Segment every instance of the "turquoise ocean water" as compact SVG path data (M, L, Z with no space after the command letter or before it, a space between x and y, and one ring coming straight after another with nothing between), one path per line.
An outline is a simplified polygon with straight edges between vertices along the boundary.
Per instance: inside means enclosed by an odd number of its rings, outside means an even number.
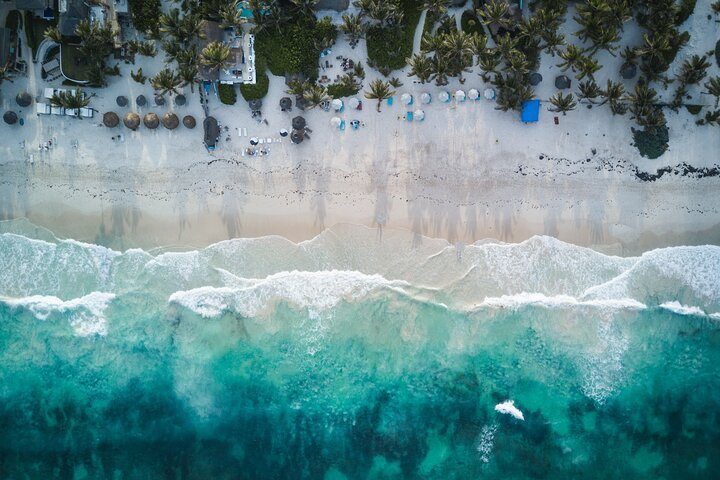
M278 237L229 241L185 253L114 250L63 239L21 222L3 224L0 240L0 478L247 479L719 478L720 462L720 247L663 248L632 258L611 257L543 236L522 243L455 246L398 232L379 233L360 227L337 227L299 246ZM525 420L494 411L496 404L513 399Z

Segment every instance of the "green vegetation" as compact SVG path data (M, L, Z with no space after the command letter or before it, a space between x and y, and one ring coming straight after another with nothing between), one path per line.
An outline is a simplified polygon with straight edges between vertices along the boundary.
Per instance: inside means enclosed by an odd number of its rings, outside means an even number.
M160 0L129 0L129 7L134 27L139 31L144 33L151 32L157 32L159 25L159 21L161 13L161 4Z
M399 13L400 22L386 19L368 29L367 36L368 63L384 73L388 73L392 70L403 68L406 64L406 59L411 56L415 31L418 25L421 12L417 0L397 0L396 7Z
M235 86L226 84L220 84L218 88L218 92L220 101L224 104L229 105L234 105L237 100L237 96Z
M461 19L461 27L463 32L470 34L485 34L480 20L472 10L467 10L463 12Z
M357 94L360 90L359 85L357 88L341 83L336 83L328 86L327 90L327 94L334 98L340 98L353 96Z
M716 61L717 66L720 67L720 40L718 40L715 46L714 53Z
M240 92L245 100L249 101L263 98L267 95L269 87L269 78L266 71L266 66L264 60L260 57L256 56L256 62L255 66L256 70L256 83L253 85L248 85L244 84L240 85Z
M37 55L37 50L44 37L45 30L49 28L57 25L57 19L50 22L39 18L35 18L30 11L23 11L24 19L24 25L26 36L26 40L29 47L31 48L33 57Z
M686 108L688 112L694 115L696 115L700 113L702 108L702 106L700 105L686 105Z
M696 0L682 0L678 11L676 15L675 21L675 25L679 26L687 20L693 12L696 4Z
M82 82L89 80L88 71L90 66L87 59L83 54L80 47L78 46L63 44L61 47L61 65L63 73L70 78Z
M638 149L641 155L650 159L655 159L659 157L667 150L669 137L668 134L668 129L665 125L659 128L639 130L639 129L632 128L633 137L635 142L634 144Z
M21 13L17 10L12 10L8 12L6 19L5 27L11 30L17 30L21 23Z

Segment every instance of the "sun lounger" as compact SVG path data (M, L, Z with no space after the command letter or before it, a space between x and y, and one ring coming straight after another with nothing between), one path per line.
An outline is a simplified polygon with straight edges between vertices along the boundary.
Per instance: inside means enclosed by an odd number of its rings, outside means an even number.
M339 129L343 131L345 130L345 121L343 120L342 119L339 125Z
M272 141L272 138L268 137L266 140L266 143L272 143L273 139Z
M412 111L408 111L406 116L407 120L407 121L412 122L413 120L413 113Z
M392 97L388 97L387 102L388 106L392 106L393 104L393 97L391 96Z

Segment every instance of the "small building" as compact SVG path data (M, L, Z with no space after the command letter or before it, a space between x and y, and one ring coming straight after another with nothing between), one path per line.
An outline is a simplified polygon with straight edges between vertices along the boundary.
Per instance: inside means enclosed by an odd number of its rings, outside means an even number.
M75 32L77 26L81 21L90 19L90 9L86 3L82 0L58 0L59 9L58 30L61 35L66 38L72 43L72 40L79 41Z
M203 23L203 37L199 42L199 50L200 52L209 44L213 42L218 42L222 41L222 32L219 23L214 21L205 20ZM216 82L219 78L219 74L216 70L212 70L200 62L199 69L199 76L203 81Z
M522 103L521 119L523 123L528 123L537 122L539 118L540 101L537 99L532 99L534 100L529 100Z
M221 29L219 22L209 21L204 21L203 27L204 37L199 44L200 51L213 42L221 42L230 48L230 66L219 71L211 69L201 64L199 68L199 75L202 80L208 82L219 82L225 84L256 84L254 38L252 34L242 32L233 28Z
M218 140L220 133L219 126L216 119L211 116L209 116L204 119L203 123L204 131L204 143L207 149L211 151L215 149L217 140Z

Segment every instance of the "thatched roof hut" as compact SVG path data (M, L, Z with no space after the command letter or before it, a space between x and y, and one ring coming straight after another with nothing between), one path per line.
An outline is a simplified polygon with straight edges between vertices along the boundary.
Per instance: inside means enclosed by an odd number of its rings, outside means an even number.
M211 116L206 117L203 123L204 131L204 142L206 146L209 150L214 150L218 136L219 136L220 132L219 126L216 119Z
M17 94L16 99L17 104L22 107L27 107L31 105L32 103L32 97L28 92L24 91Z
M150 129L154 129L157 128L160 122L158 115L153 112L148 112L150 113L145 114L143 118L143 122L146 127Z
M182 122L185 127L189 129L193 129L196 125L196 121L194 117L190 115L186 115L185 117L184 115Z
M112 128L116 127L119 123L119 119L118 115L114 112L111 111L109 112L104 113L103 118L103 123L106 127L111 128Z
M137 113L133 112L129 112L124 115L123 120L124 125L128 128L132 130L136 130L140 124L141 119Z
M18 117L16 113L13 111L6 111L3 116L3 120L8 124L10 125L14 124L18 121Z
M164 127L168 129L174 129L178 127L179 123L179 119L175 113L171 112L168 112L163 115L162 122Z

